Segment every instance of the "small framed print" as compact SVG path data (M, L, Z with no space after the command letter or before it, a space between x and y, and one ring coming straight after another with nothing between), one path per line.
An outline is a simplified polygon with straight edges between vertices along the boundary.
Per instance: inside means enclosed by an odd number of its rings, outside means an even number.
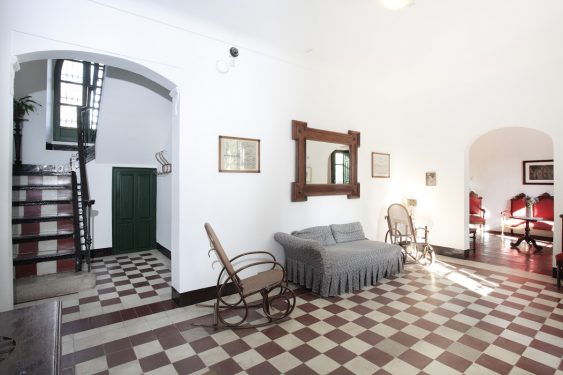
M533 160L531 161L523 161L523 184L528 185L554 185L554 164L553 160Z
M426 172L426 186L436 186L437 182L436 179L436 172Z
M219 172L257 173L260 173L260 140L256 139L224 136L219 136Z
M374 152L372 152L372 178L390 178L390 154Z

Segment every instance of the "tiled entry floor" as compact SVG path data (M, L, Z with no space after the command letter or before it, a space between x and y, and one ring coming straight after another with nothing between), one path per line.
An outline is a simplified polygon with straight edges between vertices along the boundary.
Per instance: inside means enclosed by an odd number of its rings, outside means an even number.
M150 291L147 285L135 287L135 270L122 271L113 267L133 268L126 258L108 257L98 264L99 281L113 280L99 283L96 293L86 296L69 296L62 299L66 310L63 327L63 374L176 374L206 373L211 370L218 374L309 374L320 373L349 374L450 374L465 373L469 374L510 373L563 374L563 301L551 278L541 275L515 272L474 262L445 259L430 270L409 263L403 274L352 294L331 298L321 298L299 288L297 306L289 321L259 329L215 331L193 326L192 322L210 321L210 309L194 307L176 308L167 301L169 288L152 288L157 296L129 298ZM131 254L131 263L166 264L153 253ZM127 281L131 280L135 293L121 297L117 283ZM121 301L103 307L104 294L117 293L106 299ZM168 276L161 267L155 274ZM99 291L112 288L116 291L105 293ZM114 279L111 275L125 273ZM86 309L87 304L99 304ZM98 315L89 315L95 309Z

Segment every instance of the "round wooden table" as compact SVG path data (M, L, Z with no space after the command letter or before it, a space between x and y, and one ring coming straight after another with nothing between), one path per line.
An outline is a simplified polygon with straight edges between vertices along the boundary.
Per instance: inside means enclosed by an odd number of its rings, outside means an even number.
M528 245L532 245L539 251L543 249L543 247L537 244L534 238L530 234L530 222L536 222L541 221L544 219L537 217L515 216L511 216L513 219L525 221L525 232L524 236L520 237L516 242L511 242L510 244L512 248L518 248L522 241L525 241Z

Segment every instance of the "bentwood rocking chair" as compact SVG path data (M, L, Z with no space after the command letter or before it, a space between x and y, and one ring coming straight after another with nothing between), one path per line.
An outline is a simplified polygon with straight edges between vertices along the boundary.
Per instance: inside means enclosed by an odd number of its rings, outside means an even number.
M217 282L217 297L214 305L205 305L213 308L213 327L248 328L262 326L279 321L288 317L295 307L296 299L294 292L288 287L286 274L283 266L277 262L273 255L265 251L256 251L244 253L228 260L223 248L210 224L206 222L204 226L210 241L211 248L208 253L215 251L223 267L219 274ZM240 274L257 265L259 269L266 269L250 277L242 278ZM251 308L261 308L264 315L249 314ZM231 263L242 263L246 263L236 270ZM268 259L257 260L256 256L267 256ZM251 255L251 263L247 264L249 260L244 258Z
M432 265L435 261L435 256L433 248L428 242L428 227L418 228L414 228L412 218L409 214L407 208L401 204L396 203L389 205L386 218L388 225L388 230L386 234L385 241L391 240L390 242L401 246L404 252L404 256L403 260L406 261L407 255L411 257L418 263L422 265Z

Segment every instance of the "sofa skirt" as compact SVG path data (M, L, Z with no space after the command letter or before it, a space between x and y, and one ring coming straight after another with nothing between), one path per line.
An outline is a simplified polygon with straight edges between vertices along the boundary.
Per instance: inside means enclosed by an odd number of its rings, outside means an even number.
M314 268L313 266L291 258L286 258L286 271L288 280L301 285L324 297L334 296L345 293L350 293L365 286L374 285L383 278L394 275L403 271L403 267L402 256L390 258L373 264L363 264L362 266L347 270L343 270L338 267L334 267L328 270L318 269Z

